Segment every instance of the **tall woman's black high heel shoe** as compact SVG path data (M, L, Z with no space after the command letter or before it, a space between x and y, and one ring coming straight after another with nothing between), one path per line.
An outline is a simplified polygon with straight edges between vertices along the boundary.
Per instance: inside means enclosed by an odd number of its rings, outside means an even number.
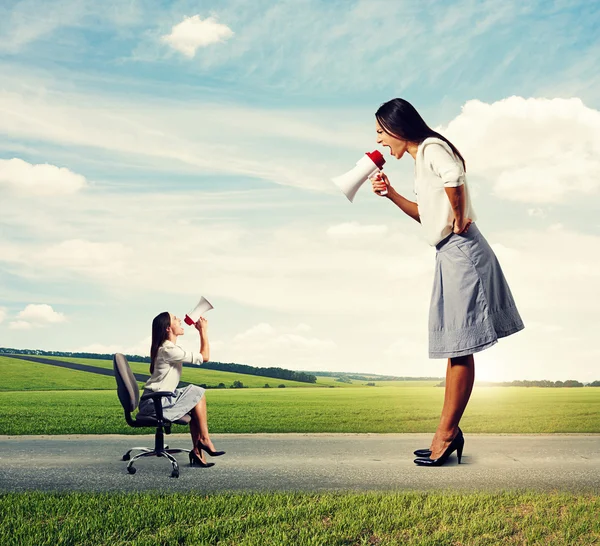
M418 457L430 457L431 453L431 449L418 449L414 451L414 455ZM462 431L459 426L458 428L459 434L462 435Z
M190 450L189 456L190 466L194 466L196 465L201 467L206 468L214 466L215 463L208 463L204 462L197 456L195 452L191 451Z
M197 442L196 446L198 450L203 450L208 453L211 457L221 456L225 454L227 452L223 451L214 451L209 448L203 444L200 440L197 440Z
M414 460L415 464L422 466L441 466L446 463L452 453L455 451L457 452L458 462L460 465L464 444L464 438L460 431L457 435L439 458L435 459L428 458L418 458Z

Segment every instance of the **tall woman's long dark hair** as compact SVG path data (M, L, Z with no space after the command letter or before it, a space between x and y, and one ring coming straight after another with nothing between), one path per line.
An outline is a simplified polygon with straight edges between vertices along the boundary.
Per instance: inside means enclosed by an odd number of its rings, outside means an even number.
M167 329L171 323L171 318L169 312L162 312L153 319L152 326L152 336L150 356L151 357L150 374L152 374L154 370L155 361L159 348L168 337Z
M435 137L440 139L447 143L455 154L462 162L466 170L466 165L465 160L456 147L446 138L429 127L414 107L406 100L399 98L395 98L381 105L375 115L378 122L385 131L404 140L417 143L423 142L426 138Z

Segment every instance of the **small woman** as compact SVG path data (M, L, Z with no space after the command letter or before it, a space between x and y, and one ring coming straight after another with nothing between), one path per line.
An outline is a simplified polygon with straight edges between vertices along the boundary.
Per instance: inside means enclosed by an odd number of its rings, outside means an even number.
M175 421L187 414L191 415L190 430L194 449L189 453L190 464L208 468L215 464L205 462L202 451L206 451L211 456L225 455L225 451L216 451L208 432L205 389L191 384L181 389L177 389L181 375L183 363L201 364L209 359L210 355L207 331L207 320L201 317L195 325L200 337L200 352L186 352L176 344L178 336L184 334L180 319L168 312L164 312L153 318L152 329L150 377L145 385L144 393L165 391L174 392L172 396L162 396L163 416L170 421ZM140 403L140 414L154 415L154 403L150 398Z
M399 97L383 104L376 112L377 143L389 148L392 156L400 160L406 152L415 160L415 186L416 202L406 199L391 186L388 178L382 171L371 178L373 190L378 196L387 189L386 197L405 213L422 225L427 242L436 248L436 263L429 315L429 358L447 358L444 404L439 424L429 449L415 450L415 463L422 466L441 466L455 450L460 464L464 443L464 438L459 423L470 397L474 381L474 354L495 344L499 339L520 331L524 326L496 256L486 240L475 224L476 216L472 206L465 174L465 161L456 147L447 139L430 128L411 104Z

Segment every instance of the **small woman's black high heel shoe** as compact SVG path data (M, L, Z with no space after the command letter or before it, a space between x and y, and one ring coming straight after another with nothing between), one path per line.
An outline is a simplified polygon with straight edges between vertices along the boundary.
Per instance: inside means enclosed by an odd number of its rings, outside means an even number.
M464 445L464 438L460 431L457 435L439 458L435 459L428 458L418 458L414 460L415 464L422 466L441 466L446 463L452 453L455 451L457 452L458 463L460 464Z
M418 449L414 451L414 455L418 457L430 457L431 453L431 449ZM459 434L462 435L462 431L459 426L458 428Z
M204 462L197 456L195 452L191 451L189 454L190 467L191 466L197 465L201 467L206 468L214 466L215 463L208 463Z
M208 453L211 457L221 456L225 454L227 452L223 451L213 451L202 443L199 439L197 442L196 446L198 450L203 450Z

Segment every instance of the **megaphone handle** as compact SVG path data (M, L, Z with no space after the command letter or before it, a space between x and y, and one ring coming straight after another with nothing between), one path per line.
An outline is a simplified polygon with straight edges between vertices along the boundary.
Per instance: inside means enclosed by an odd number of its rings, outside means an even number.
M388 193L387 189L384 190L376 192L378 195L383 196L387 195ZM377 169L371 176L374 174L380 173L382 171L379 169Z

